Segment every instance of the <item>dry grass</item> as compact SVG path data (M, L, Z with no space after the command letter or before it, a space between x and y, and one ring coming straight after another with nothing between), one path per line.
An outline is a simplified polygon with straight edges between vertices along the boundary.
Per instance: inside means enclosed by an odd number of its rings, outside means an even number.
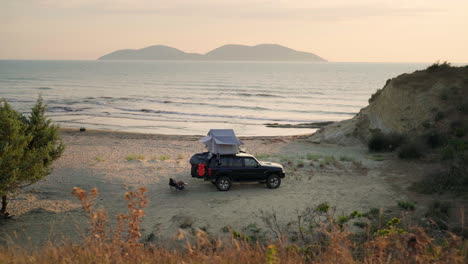
M241 238L232 236L230 240L218 240L199 230L193 235L188 235L181 230L178 237L178 243L171 245L166 241L159 244L144 244L141 239L140 226L144 213L143 209L147 206L146 188L141 188L134 192L125 193L125 198L128 202L128 213L117 216L118 226L112 229L105 209L96 209L94 204L99 192L93 188L89 193L79 188L74 188L73 193L81 202L84 211L88 217L90 228L89 233L80 244L68 243L59 246L50 244L31 251L19 246L0 249L0 263L141 263L300 263L364 263L368 264L383 263L466 263L467 258L460 238L453 235L447 236L443 241L437 242L426 234L422 228L414 228L412 232L388 232L384 235L368 235L364 241L357 241L347 229L330 221L313 231L320 234L312 244L292 244L281 239L264 244L257 242L253 243Z

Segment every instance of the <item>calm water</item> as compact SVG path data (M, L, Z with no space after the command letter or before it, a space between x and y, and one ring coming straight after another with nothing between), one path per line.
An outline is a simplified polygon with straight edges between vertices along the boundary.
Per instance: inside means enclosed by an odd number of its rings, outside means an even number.
M221 62L152 61L0 61L0 97L4 97L19 111L27 113L40 93L49 105L49 116L63 127L80 127L124 131L169 134L205 134L211 128L233 128L240 135L278 135L311 133L312 129L285 129L265 127L264 123L280 123L291 124L322 121L336 121L350 118L366 105L370 95L385 84L386 80L403 73L425 68L426 64L344 63L297 63Z

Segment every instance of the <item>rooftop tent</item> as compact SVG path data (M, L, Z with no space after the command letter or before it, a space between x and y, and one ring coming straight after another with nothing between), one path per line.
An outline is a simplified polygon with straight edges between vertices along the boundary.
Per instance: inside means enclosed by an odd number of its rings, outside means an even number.
M236 136L232 129L211 129L206 137L199 140L207 146L209 152L215 154L226 155L231 154L235 154L239 153L238 148L242 143Z

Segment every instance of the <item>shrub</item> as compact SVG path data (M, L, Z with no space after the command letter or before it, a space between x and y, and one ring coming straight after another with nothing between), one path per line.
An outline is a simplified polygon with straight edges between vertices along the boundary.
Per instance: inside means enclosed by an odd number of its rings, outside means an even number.
M446 135L438 132L436 131L432 131L425 135L427 145L432 148L436 148L446 144L448 139Z
M98 193L97 189L93 189L90 193L75 187L73 193L81 201L83 210L88 217L89 227L89 235L80 243L63 242L58 245L48 244L44 247L36 249L30 249L22 245L0 246L0 258L2 263L182 263L343 263L466 263L467 258L464 254L463 241L459 237L443 232L438 240L431 238L421 227L403 230L399 218L393 218L382 228L371 233L369 229L364 239L363 233L353 234L334 221L327 209L325 213L318 213L313 209L301 214L294 226L296 232L294 238L301 240L297 243L290 243L284 239L280 223L269 215L264 219L271 222L270 232L278 232L275 240L265 243L262 238L263 231L255 225L250 225L244 230L253 233L257 238L238 232L227 226L223 229L231 234L231 239L219 240L200 230L189 232L180 231L176 240L165 240L155 244L143 242L155 240L156 235L152 233L143 240L141 225L147 204L146 189L141 188L135 192L126 192L128 213L117 216L118 225L113 227L104 208L96 209L95 204ZM445 206L438 206L433 212L444 214ZM369 227L368 223L356 221L355 226ZM347 221L347 215L342 220Z
M457 137L463 137L467 134L468 126L463 120L456 120L452 122L451 123L451 134Z
M440 121L445 118L445 113L440 111L438 112L437 112L434 118L434 119L436 122Z
M349 222L350 218L349 216L339 216L338 219L338 224L342 225L348 222Z
M434 72L435 71L443 70L451 68L451 64L450 63L446 61L442 63L441 63L438 61L433 64L429 66L428 66L426 70Z
M52 162L59 158L65 149L59 134L59 127L51 122L45 115L47 107L40 96L32 110L31 115L27 117L12 109L6 100L0 100L0 194L2 202L0 211L0 215L8 217L7 207L8 203L8 195L18 189L35 183L47 176L51 171Z
M451 162L451 164L449 168L443 171L437 172L430 174L424 179L420 182L415 184L414 187L416 190L426 194L439 193L443 193L448 191L453 193L464 194L468 193L468 161L466 156L462 156L457 158Z
M368 143L368 147L370 151L377 152L388 151L392 151L399 147L405 140L404 136L400 134L396 133L393 133L385 134L381 132L374 132L371 137Z
M299 161L297 164L297 168L303 168L305 165L303 161Z
M307 159L310 160L316 161L320 159L321 157L321 155L312 153L308 153L306 156Z
M166 155L162 155L158 158L162 161L169 160L170 158L170 157Z
M353 225L355 226L363 229L368 227L369 225L368 223L361 221L356 221L358 222L354 222Z
M432 127L432 123L429 121L427 120L423 122L422 125L424 128L431 128Z
M436 224L437 228L445 230L448 229L449 210L451 206L451 202L441 202L437 200L430 204L430 205L427 212L425 213L425 217L430 219Z
M354 161L354 159L350 157L346 156L340 156L340 159L339 160L343 162L350 162Z
M447 101L449 97L449 93L448 92L445 88L439 95L439 98L444 101Z
M409 201L398 201L398 206L402 209L408 211L414 211L416 206L417 205L413 202Z
M458 106L458 110L462 113L466 115L468 114L468 100L466 100Z
M327 213L331 209L330 205L326 202L319 204L315 209L315 211L320 212Z
M406 144L401 147L398 153L398 157L402 159L417 159L423 156L423 153L424 149L421 143L417 142L411 142Z
M140 160L140 161L145 159L145 157L146 156L142 155L131 154L127 156L126 159L128 161Z

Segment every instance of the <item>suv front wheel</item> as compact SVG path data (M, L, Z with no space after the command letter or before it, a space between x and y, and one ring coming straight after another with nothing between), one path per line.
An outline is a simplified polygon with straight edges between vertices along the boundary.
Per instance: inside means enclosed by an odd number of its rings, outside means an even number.
M281 178L276 174L271 174L267 179L266 183L267 187L271 189L275 189L279 187L281 184Z
M228 191L231 187L231 179L230 181L229 177L223 176L219 177L218 177L215 184L218 190L221 191Z

